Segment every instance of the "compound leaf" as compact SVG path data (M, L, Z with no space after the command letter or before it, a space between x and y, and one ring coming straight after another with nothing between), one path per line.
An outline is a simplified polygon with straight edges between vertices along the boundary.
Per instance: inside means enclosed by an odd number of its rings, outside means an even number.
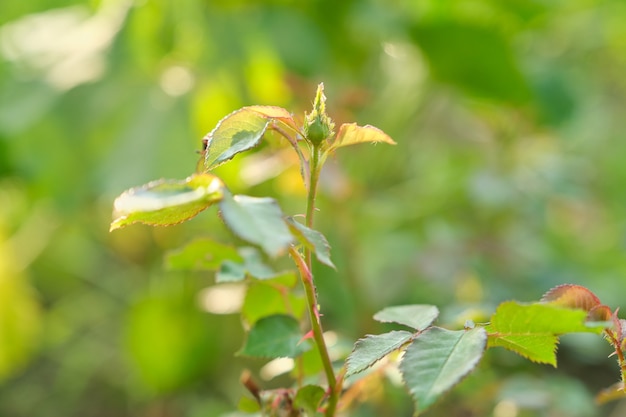
M385 356L399 348L412 338L413 333L405 331L391 331L391 332L378 335L368 335L364 338L359 339L356 343L352 352L347 359L347 368L346 377L360 372L370 367Z
M182 181L170 180L160 180L151 182L145 185L127 190L115 199L114 204L113 222L110 227L110 231L136 223L141 223L153 226L165 226L177 224L190 219L205 209L221 200L225 191L225 186L219 178L211 174L195 174Z
M388 307L375 314L373 318L380 322L391 322L401 324L410 327L419 331L426 329L439 316L439 311L436 306L428 305L404 305L402 306L396 306Z
M416 404L416 410L420 412L428 408L444 393L450 389L475 368L484 353L487 340L487 335L484 329L479 327L469 330L452 331L436 327L432 327L419 334L407 349L400 365L400 369L404 380Z

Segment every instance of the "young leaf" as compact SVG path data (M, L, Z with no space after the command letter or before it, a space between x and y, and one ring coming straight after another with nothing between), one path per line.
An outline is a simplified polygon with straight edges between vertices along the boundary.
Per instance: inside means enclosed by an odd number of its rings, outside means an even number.
M299 133L299 129L290 112L283 108L275 106L267 106L255 105L244 108L258 113L264 116L264 117L280 121L295 131Z
M225 191L225 186L219 178L211 174L194 174L183 181L161 180L151 182L143 186L129 189L114 200L114 219L110 227L110 231L136 223L142 223L154 226L164 226L173 225L190 219L205 209L221 200Z
M320 403L325 394L324 390L322 387L315 385L306 385L299 389L294 399L294 408L305 411L307 416L312 417L316 415Z
M269 256L277 256L286 250L293 241L293 237L284 221L282 212L275 200L270 198L258 198L240 195L233 196L225 192L220 204L222 216L227 226L239 237L249 242L260 246Z
M233 158L237 154L253 148L258 145L266 130L269 124L269 119L259 112L244 107L228 115L221 120L214 129L203 138L203 142L206 148L205 150L204 171L206 172Z
M359 339L355 344L353 351L348 357L346 364L347 366L346 377L360 372L370 367L385 356L395 350L399 348L412 338L413 333L405 331L391 331L391 332L378 335L368 335L364 338Z
M439 310L436 306L428 305L404 305L402 306L398 306L388 307L375 314L373 318L380 322L391 322L404 325L420 331L425 329L432 324L439 314Z
M432 327L419 334L407 349L400 365L400 369L404 380L416 404L416 410L420 412L425 410L429 407L444 393L450 389L475 368L482 356L486 345L487 335L484 329L479 327L469 330L452 331L436 327Z
M292 218L286 218L286 222L293 236L305 246L313 251L320 262L334 269L335 267L330 258L330 247L327 240L323 234L315 230L309 228L303 225Z
M512 301L501 303L491 319L491 323L485 328L489 334L489 347L500 346L517 353L534 362L550 364L556 367L556 357L555 353L558 341L558 335L575 332L581 332L602 333L603 327L590 327L585 324L587 314L584 310L576 309L570 309L548 304L522 304Z
M595 294L583 286L570 284L564 284L553 288L546 293L540 301L569 308L576 308L588 311L601 304L601 302Z
M288 357L292 358L297 356L310 348L309 343L300 343L302 336L300 332L298 321L293 317L286 315L273 315L258 320L248 334L248 337L243 347L237 354L241 355L255 357L271 358Z
M227 245L208 239L198 239L189 243L182 248L168 253L165 258L165 263L168 268L179 270L218 270L224 260L240 261L244 261L233 246Z
M368 125L364 126L359 126L355 123L346 123L340 127L336 138L333 142L330 149L333 150L342 147L361 143L374 142L382 142L395 145L395 141L381 130L373 126Z

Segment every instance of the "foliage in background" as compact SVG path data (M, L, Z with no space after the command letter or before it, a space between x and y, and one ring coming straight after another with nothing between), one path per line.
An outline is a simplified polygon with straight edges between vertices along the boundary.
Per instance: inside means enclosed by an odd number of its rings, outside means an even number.
M0 393L0 413L15 416L70 416L217 415L231 408L241 393L238 381L241 367L259 368L261 364L216 361L239 347L243 337L237 315L216 316L205 312L217 294L203 290L212 280L202 273L163 272L161 253L187 242L197 229L211 228L216 238L227 234L218 221L206 216L172 229L132 228L122 238L107 233L111 201L119 190L156 177L184 178L196 160L201 138L223 115L248 104L265 103L291 108L298 115L309 105L301 101L322 78L334 93L330 103L336 123L373 121L399 143L395 149L363 148L329 161L321 181L320 210L333 215L320 217L319 229L327 231L337 268L348 273L341 282L330 268L315 270L328 324L350 338L393 330L369 318L386 305L425 303L442 305L441 321L462 325L469 318L479 322L501 299L531 300L561 282L572 282L590 287L609 307L623 304L619 290L624 284L624 119L624 5L622 1L430 1L255 2L247 1L33 1L0 3L0 175L2 252L19 283L12 301L22 320L18 331L2 328L18 351L0 362L8 363ZM594 409L590 396L615 376L612 359L589 337L565 337L560 345L560 376L493 350L484 360L499 367L498 375L481 368L432 412L445 415L525 413L579 416L622 414L622 406ZM237 193L283 196L280 202L286 213L302 211L300 175L289 156L259 151L217 169ZM366 385L370 403L354 415L400 415L412 409L405 392L391 379L382 385Z

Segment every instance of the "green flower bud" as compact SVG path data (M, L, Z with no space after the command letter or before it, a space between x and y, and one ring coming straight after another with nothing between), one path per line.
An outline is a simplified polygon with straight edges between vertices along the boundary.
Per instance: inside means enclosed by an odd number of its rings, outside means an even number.
M316 146L322 145L322 142L330 138L334 135L334 124L327 114L326 115L325 104L326 98L324 94L324 87L323 83L319 83L316 95L311 113L305 114L305 122L303 127L305 139L310 143Z

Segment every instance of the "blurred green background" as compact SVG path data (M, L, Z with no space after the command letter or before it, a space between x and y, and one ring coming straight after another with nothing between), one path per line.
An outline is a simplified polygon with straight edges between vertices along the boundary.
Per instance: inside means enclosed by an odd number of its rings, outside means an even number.
M135 417L214 417L233 411L244 390L238 382L242 368L258 368L261 363L233 356L244 338L238 315L216 315L204 312L197 295L214 281L210 275L167 271L162 255L201 235L227 242L230 237L211 210L180 226L158 229L136 226L108 234L112 201L122 190L161 177L182 179L194 171L201 139L223 115L248 104L272 104L292 109L299 118L310 106L317 83L325 82L329 112L338 124L351 121L379 126L397 141L399 145L348 147L324 168L317 228L329 238L338 273L321 266L316 271L325 328L335 330L348 344L364 334L381 331L370 315L386 305L427 302L441 306L444 323L454 327L469 317L487 315L503 300L533 301L555 284L585 284L612 308L626 305L626 139L626 3L622 0L318 0L100 0L0 1L0 417ZM626 402L596 408L592 396L618 379L619 372L607 346L597 338L571 336L560 343L558 370L526 362L504 351L490 351L479 370L426 415L433 416L622 416ZM278 195L287 214L304 212L299 174L288 156L271 157L263 147L255 155L238 157L219 171L234 191L254 195ZM362 396L371 403L351 411L357 416L411 416L409 395L391 380L368 388ZM259 381L266 388L282 382Z

